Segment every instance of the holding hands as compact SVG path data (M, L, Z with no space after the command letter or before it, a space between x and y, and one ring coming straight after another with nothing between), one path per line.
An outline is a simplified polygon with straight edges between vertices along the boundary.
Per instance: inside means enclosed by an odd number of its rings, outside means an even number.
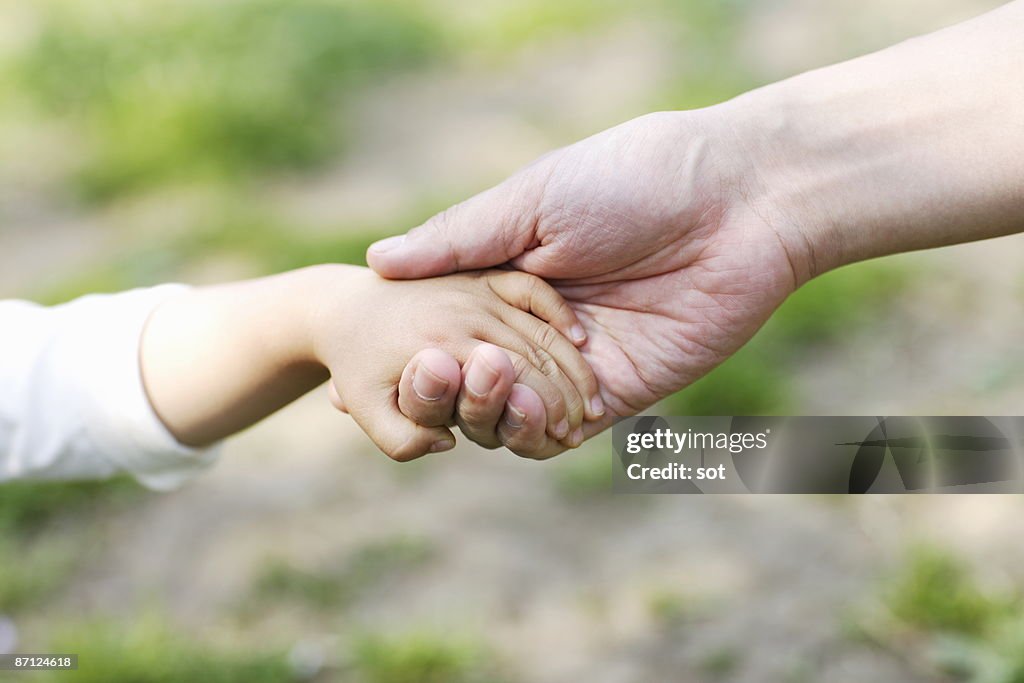
M373 270L328 264L245 282L195 289L171 287L89 297L49 309L18 301L0 301L0 320L8 330L0 356L0 476L105 477L120 468L165 487L208 462L184 447L209 445L259 421L329 379L333 405L350 414L384 452L401 461L453 447L452 425L485 447L506 446L523 457L549 458L696 381L746 343L790 293L816 275L860 259L1024 232L1024 40L1024 0L1014 0L986 15L851 61L799 75L706 109L645 115L544 156L498 185L432 218L418 228L370 247L366 260Z
M457 397L460 414L476 420L492 419L474 388L491 384L499 391L510 392L514 383L529 393L528 409L545 416L541 447L552 454L583 442L582 423L600 417L594 411L597 383L591 370L569 337L579 335L579 320L555 290L535 276L513 271L488 271L406 282L386 281L363 267L324 264L271 277L189 291L163 304L151 315L142 342L142 372L151 401L158 415L181 443L201 447L256 422L329 378L334 406L350 414L382 451L398 461L453 448L450 405ZM427 346L437 349L418 355L420 363L408 361ZM406 418L399 408L417 415L418 423Z
M386 281L366 269L337 267L348 283L343 289L325 279L326 295L318 303L320 324L313 345L314 355L331 371L331 391L336 406L349 413L386 454L398 461L452 448L455 440L447 426L452 414L445 407L459 395L462 375L452 382L444 376L464 365L465 386L458 398L459 413L473 419L490 419L489 406L476 400L491 386L499 391L511 391L513 380L537 395L545 415L543 447L551 452L581 444L583 419L597 419L591 407L598 388L593 372L569 338L579 319L557 292L536 276L514 271L485 271L407 282ZM409 410L411 396L422 406L418 426L398 410ZM405 365L416 352L431 345L440 352L416 364ZM500 373L489 364L497 357L506 356L512 367L511 377ZM447 353L456 362L446 369ZM430 369L432 362L441 365L437 374Z
M697 380L745 344L792 291L821 272L866 258L1024 231L1024 128L1012 124L1024 109L1023 0L1018 0L975 20L858 59L795 77L702 110L648 114L543 156L502 183L430 219L418 228L370 247L366 260L383 279L409 280L498 267L506 270L408 283L388 282L361 270L330 265L280 277L307 284L286 296L267 291L250 302L256 310L277 299L281 308L261 321L264 329L312 309L297 325L305 334L260 337L261 349L287 349L276 361L291 370L269 379L239 368L245 395L270 397L248 401L239 418L194 420L196 403L213 413L243 396L206 391L213 402L163 389L161 361L142 361L154 406L185 442L210 442L270 413L331 375L335 405L351 413L385 451L401 460L450 447L452 423L481 446L505 445L522 456L552 456ZM240 357L235 344L222 352L200 332L204 345L189 355L185 337L152 358L178 357L178 365L216 358L229 366ZM169 304L153 315L152 330L187 329L188 320ZM222 302L218 314L244 325L253 321ZM232 296L243 299L268 285L245 283Z
M615 417L635 414L699 378L745 344L789 294L806 281L833 268L872 257L1016 233L1024 229L1024 127L1017 125L1024 110L1024 41L1024 0L1017 0L975 19L851 61L797 76L706 109L645 115L542 157L501 184L438 215L405 236L378 243L367 252L370 266L386 278L415 278L503 264L547 279L565 299L585 328L588 342L580 349L597 376L607 411L601 420L584 425L587 437L608 426ZM492 411L527 415L513 450L527 456L544 455L542 406L525 386L491 393ZM503 436L493 421L463 415L474 435ZM402 403L407 415L418 420L425 406L414 400Z
M778 231L757 211L757 189L751 186L723 121L711 110L700 112L661 113L645 116L545 156L496 187L442 213L397 241L377 244L367 254L372 267L386 277L420 277L505 263L550 280L584 327L588 338L581 352L596 374L606 413L583 427L588 438L608 426L615 417L635 414L704 375L745 343L806 275L800 237ZM530 387L517 387L515 394L496 386L490 395L492 409L460 417L487 446L506 434L508 416L525 413L527 427L510 446L523 456L540 457L549 453L542 426L547 420ZM402 408L413 420L422 420L429 406L406 395ZM442 358L418 359L418 366L441 365ZM446 407L459 413L459 405L448 400ZM493 419L504 407L506 420Z

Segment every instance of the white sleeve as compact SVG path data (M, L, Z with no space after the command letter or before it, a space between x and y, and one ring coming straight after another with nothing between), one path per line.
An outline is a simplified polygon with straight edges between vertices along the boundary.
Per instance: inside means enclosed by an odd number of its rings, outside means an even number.
M158 304L188 288L182 285L164 285L109 295L90 295L56 307L44 307L22 301L0 301L0 481L17 478L62 479L101 478L125 471L150 488L165 490L177 487L216 460L217 449L194 450L183 446L169 433L151 407L142 382L139 363L140 338L147 319Z

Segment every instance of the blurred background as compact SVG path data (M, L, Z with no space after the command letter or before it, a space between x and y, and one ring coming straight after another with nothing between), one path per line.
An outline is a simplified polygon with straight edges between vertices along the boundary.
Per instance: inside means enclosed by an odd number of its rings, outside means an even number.
M399 683L713 681L1024 681L1023 504L1018 496L960 497L612 496L607 436L545 464L461 444L456 451L402 466L389 461L317 392L231 442L216 470L182 491L158 496L127 482L0 486L0 651L80 653L78 674L36 674L32 680ZM489 186L547 150L652 110L707 106L754 87L965 19L1001 3L995 0L719 0L401 2L361 0L0 0L0 295L57 303L81 294L172 281L217 282L327 261L362 263L365 247ZM1024 241L1005 239L852 266L821 278L794 296L749 346L713 374L665 402L658 412L690 414L1015 414L1024 398Z

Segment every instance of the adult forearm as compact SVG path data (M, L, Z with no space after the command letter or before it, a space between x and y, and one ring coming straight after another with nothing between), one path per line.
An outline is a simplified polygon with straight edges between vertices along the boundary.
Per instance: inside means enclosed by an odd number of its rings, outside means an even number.
M747 175L744 190L747 201L778 230L789 248L799 254L798 280L802 281L839 265L886 254L987 238L1024 230L1024 1L1018 0L978 18L849 62L817 70L752 92L722 106L733 119L738 141L745 146Z
M156 413L180 442L187 445L205 445L235 433L273 413L326 380L329 374L313 355L309 315L317 274L314 268L250 281L197 289L166 302L153 313L145 329L140 352L144 384Z

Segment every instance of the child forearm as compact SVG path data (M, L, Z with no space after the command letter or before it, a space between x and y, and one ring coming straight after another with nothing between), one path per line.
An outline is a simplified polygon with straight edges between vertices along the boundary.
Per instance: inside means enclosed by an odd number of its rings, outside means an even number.
M566 331L580 322L571 309L547 284L521 273L503 272L479 273L406 283L385 281L364 267L327 264L260 279L187 291L156 307L147 321L140 344L142 380L151 406L169 431L182 445L201 446L223 439L264 418L332 377L335 406L346 410L385 453L400 461L452 447L453 437L446 425L422 426L400 413L400 393L415 390L415 372L407 364L416 353L433 346L448 351L461 366L479 344L490 343L509 353L518 381L531 387L543 401L553 440L562 439L581 425L597 387L593 373L571 341L546 321L553 321Z
M259 279L211 287L198 288L172 299L155 310L147 323L140 348L143 382L154 409L171 433L184 445L201 446L225 438L263 419L327 380L330 374L314 355L313 332L319 280L326 276L325 267L314 267ZM331 266L330 277L343 278L349 270L343 266Z

